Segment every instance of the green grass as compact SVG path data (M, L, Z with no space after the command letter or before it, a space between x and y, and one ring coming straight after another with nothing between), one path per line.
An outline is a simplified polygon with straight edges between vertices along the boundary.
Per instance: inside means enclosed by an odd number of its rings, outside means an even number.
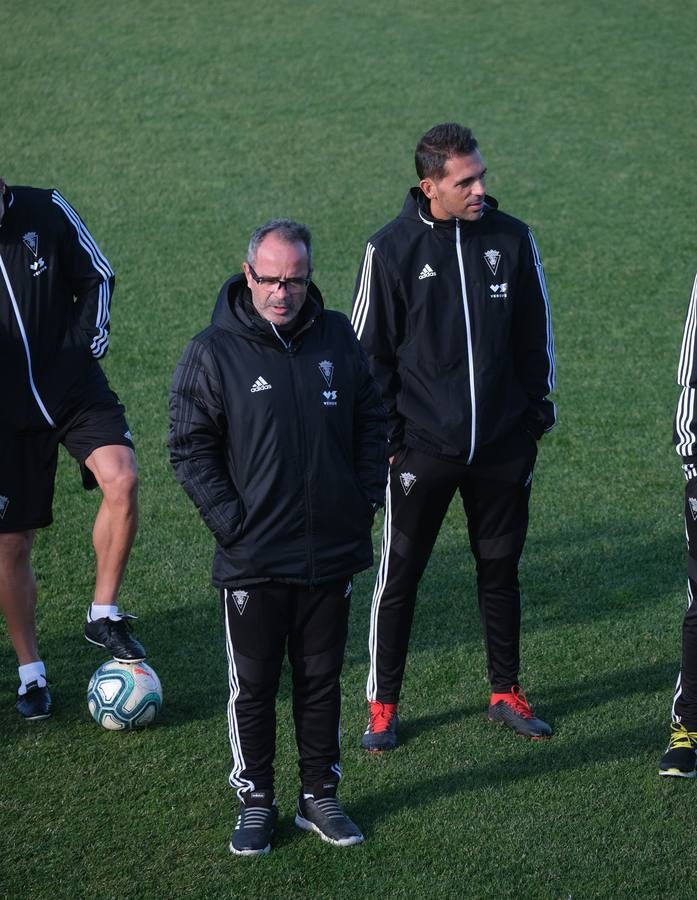
M0 896L12 898L422 897L656 898L688 894L694 876L694 784L657 778L678 661L685 570L679 467L670 443L677 355L693 271L697 113L694 87L695 3L445 1L435 7L402 3L177 2L53 3L5 8L0 36L3 63L2 172L9 182L58 186L82 214L118 273L108 375L126 403L141 465L141 529L122 594L164 685L166 705L158 725L133 736L102 732L88 718L84 696L87 680L101 659L79 636L91 588L90 529L98 498L83 493L72 461L60 460L54 526L38 536L35 558L40 590L40 638L58 708L53 720L30 729L14 715L15 659L5 635L0 640ZM278 788L281 815L274 852L265 860L233 860L226 848L237 805L227 784L226 671L216 596L208 584L211 541L168 468L166 398L170 374L187 339L207 323L220 282L239 267L250 231L270 215L291 215L309 223L316 241L316 280L330 306L347 311L364 240L399 209L413 177L413 144L431 124L452 118L472 125L490 169L490 191L505 209L531 222L544 259L553 305L559 372L559 427L541 446L524 567L523 680L536 706L557 728L552 742L526 743L485 722L488 685L461 511L454 504L422 585L402 703L402 744L382 759L360 755L372 572L358 577L344 677L344 801L368 837L364 846L337 852L291 824L297 777L287 672L279 695Z

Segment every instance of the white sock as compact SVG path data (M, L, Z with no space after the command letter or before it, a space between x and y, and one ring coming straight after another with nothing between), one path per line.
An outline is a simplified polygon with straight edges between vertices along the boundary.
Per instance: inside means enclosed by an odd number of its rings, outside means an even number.
M36 680L40 688L46 686L46 672L44 662L39 660L18 667L18 673L20 681L20 686L17 693L21 696L26 694L28 685Z
M88 612L88 621L93 621L100 618L109 618L113 620L119 620L121 617L119 610L118 605L113 605L97 604L93 602Z

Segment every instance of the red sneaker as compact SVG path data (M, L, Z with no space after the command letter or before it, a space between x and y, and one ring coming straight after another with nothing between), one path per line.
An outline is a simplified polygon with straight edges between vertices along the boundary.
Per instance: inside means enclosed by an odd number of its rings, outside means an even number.
M370 715L368 726L361 740L361 747L370 752L381 752L394 749L396 745L396 734L398 722L397 710L398 704L383 703L379 701L371 701L369 705Z
M513 685L510 692L502 693L492 693L488 713L489 720L511 727L517 734L534 739L550 737L553 731L550 725L535 716L521 688L517 685Z

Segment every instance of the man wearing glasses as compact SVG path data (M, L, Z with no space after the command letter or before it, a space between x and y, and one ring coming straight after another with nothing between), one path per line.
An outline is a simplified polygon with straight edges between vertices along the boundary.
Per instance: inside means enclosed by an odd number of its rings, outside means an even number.
M210 326L189 342L175 372L170 399L171 423L169 443L175 474L216 539L212 581L219 589L224 613L230 689L228 716L233 765L229 780L240 800L239 816L229 846L234 855L253 856L268 852L278 812L274 793L275 702L286 641L293 680L293 711L301 782L295 824L336 846L359 844L364 837L337 802L336 792L341 773L339 754L340 683L353 574L372 565L371 525L376 507L383 503L386 477L385 415L364 355L346 316L325 310L320 292L311 281L312 253L309 229L286 218L267 222L252 234L243 271L222 285Z

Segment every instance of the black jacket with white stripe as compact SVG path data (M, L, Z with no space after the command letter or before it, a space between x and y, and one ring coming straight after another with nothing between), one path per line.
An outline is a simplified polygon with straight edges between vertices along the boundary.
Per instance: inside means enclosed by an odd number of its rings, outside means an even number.
M685 321L676 382L682 387L678 401L674 423L674 443L678 454L682 457L685 475L688 480L697 477L697 275L695 278Z
M555 371L552 326L543 269L532 234L526 224L498 210L496 200L487 196L484 216L477 222L432 219L427 199L417 187L409 192L400 215L369 239L356 282L352 322L380 387L389 417L390 455L403 443L432 454L464 458L468 463L485 452L487 447L521 426L538 438L555 424L555 405L546 397L554 387Z
M110 301L114 285L114 274L82 220L58 191L24 187L8 187L4 194L5 213L0 226L0 412L3 424L21 429L55 427L87 383L104 377L97 362L108 349Z
M254 313L244 276L236 275L223 285L209 326L188 344L174 374L170 398L170 454L176 477L195 504L217 542L213 566L213 583L219 587L234 587L267 580L312 584L349 576L372 565L371 527L375 505L384 503L386 476L385 414L366 359L346 316L325 309L318 289L310 283L307 298L289 334L282 333Z

